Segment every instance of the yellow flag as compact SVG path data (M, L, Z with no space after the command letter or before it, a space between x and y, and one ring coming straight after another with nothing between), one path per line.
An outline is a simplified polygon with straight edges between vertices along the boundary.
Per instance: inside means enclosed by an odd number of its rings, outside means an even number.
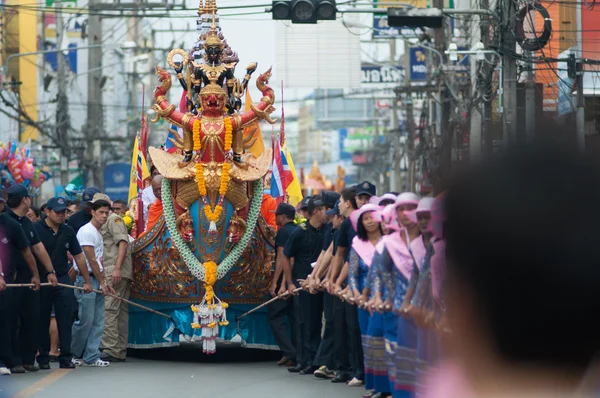
M255 122L248 126L244 130L244 136L247 137L251 135L257 139L249 149L252 154L256 158L260 157L263 153L265 148L263 140L262 135L258 122ZM246 90L245 103L245 111L251 110L252 100L249 90Z
M138 192L137 189L137 169L138 147L138 138L137 135L134 144L131 164L130 183L128 199L128 204L133 198L137 197ZM142 181L150 177L150 173L148 169L146 161L142 154Z
M288 195L288 201L291 205L295 206L302 201L303 197L300 182L295 170L291 154L290 154L286 144L284 142L283 149L288 165L293 176L293 180L288 187L286 191Z

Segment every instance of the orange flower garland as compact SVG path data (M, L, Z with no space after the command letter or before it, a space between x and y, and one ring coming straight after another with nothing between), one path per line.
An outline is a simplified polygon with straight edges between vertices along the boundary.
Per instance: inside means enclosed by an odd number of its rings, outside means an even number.
M229 162L228 155L232 148L233 134L233 126L230 118L226 117L224 120L225 135L224 140L224 150L226 157L222 165L222 169L219 192L220 197L219 201L215 207L214 211L211 209L209 204L205 201L204 210L205 215L209 221L214 222L219 220L223 211L222 202L223 198L227 192L229 183L231 166ZM199 191L202 196L206 196L206 189L201 162L197 162L196 167L196 174L198 183Z
M206 291L206 301L209 306L213 304L214 294L213 286L217 280L217 264L213 261L208 261L203 264L205 271L205 276L203 285Z

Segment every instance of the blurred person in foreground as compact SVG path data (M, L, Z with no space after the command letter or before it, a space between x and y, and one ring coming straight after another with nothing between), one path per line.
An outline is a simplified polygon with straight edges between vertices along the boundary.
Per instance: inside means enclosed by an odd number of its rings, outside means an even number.
M594 396L593 389L598 387L599 376L597 358L600 351L600 340L594 318L600 311L598 288L600 284L600 253L597 249L597 227L600 223L600 208L586 205L584 218L572 210L579 199L600 197L600 166L597 160L556 146L545 145L512 152L500 159L480 164L464 173L448 190L445 203L446 217L445 228L447 271L445 291L449 324L452 333L447 336L448 347L463 375L470 392L463 390L454 395L438 381L438 387L445 397L557 397Z

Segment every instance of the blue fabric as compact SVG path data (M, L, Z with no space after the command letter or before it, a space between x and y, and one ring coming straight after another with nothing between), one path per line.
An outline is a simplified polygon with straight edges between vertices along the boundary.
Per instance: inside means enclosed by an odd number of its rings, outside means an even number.
M105 312L105 296L94 292L85 295L82 290L76 290L75 295L79 305L78 310L78 320L72 325L72 337L71 350L74 356L78 358L82 358L86 364L93 364L99 359L100 355L99 348L101 343L104 326ZM84 287L84 280L82 276L78 275L75 282L76 287ZM96 290L100 287L96 278L91 277L92 288Z
M366 332L363 338L363 345L365 352L365 384L367 389L372 389L376 392L383 392L387 393L391 392L390 382L387 371L387 367L384 337L384 328L383 319L384 315L379 313L375 313L368 318L368 322Z
M140 304L171 316L174 322L167 318L135 307L130 306L129 339L129 347L136 348L152 348L176 345L182 342L200 342L201 329L192 329L193 313L188 304L158 303L136 300L134 301ZM259 310L239 320L239 330L236 326L236 317L255 307L254 305L230 304L227 312L228 326L219 326L219 334L218 338L225 342L230 340L239 333L244 346L269 349L278 349L277 344L268 323L266 309Z

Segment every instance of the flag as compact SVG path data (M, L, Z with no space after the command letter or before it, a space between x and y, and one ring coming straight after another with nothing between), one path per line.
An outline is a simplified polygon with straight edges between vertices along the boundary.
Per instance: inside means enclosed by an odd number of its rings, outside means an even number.
M301 188L300 181L296 173L291 154L290 153L286 145L284 144L282 149L291 175L291 180L289 185L286 190L288 197L288 201L291 205L295 206L302 201L303 197Z
M273 145L273 152L272 171L271 188L270 193L273 198L277 198L281 197L285 195L285 191L283 178L284 173L283 164L281 156L281 149L280 145L279 140L275 140L275 136L272 137Z
M133 198L138 198L138 158L141 158L141 181L145 180L145 179L151 177L145 159L142 155L138 153L139 147L139 137L136 136L133 149L131 165L130 184L128 198L129 203Z
M244 136L246 137L251 136L257 138L253 144L249 149L252 154L256 158L260 157L264 152L265 147L260 127L258 121L255 121L248 126L244 128ZM245 111L251 110L252 100L249 90L247 88L245 99Z

